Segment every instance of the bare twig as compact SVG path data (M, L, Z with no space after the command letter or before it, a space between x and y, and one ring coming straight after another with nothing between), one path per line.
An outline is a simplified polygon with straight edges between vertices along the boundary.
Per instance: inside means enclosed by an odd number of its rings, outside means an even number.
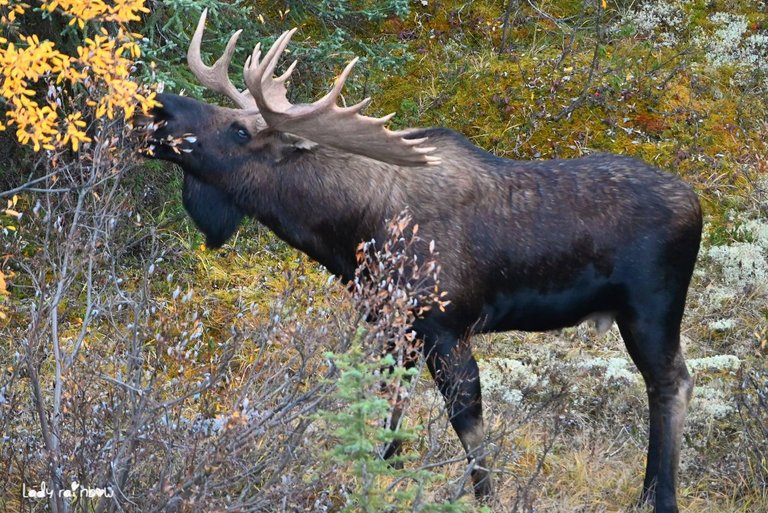
M501 55L506 52L507 46L507 41L511 15L513 6L517 8L516 11L519 10L519 0L508 0L504 15L504 20L502 28L502 35L500 44L498 52L500 56Z
M581 92L575 99L558 114L552 120L557 121L568 116L575 110L583 104L588 95L596 72L599 65L599 59L603 41L602 20L602 2L596 2L597 6L597 11L595 17L595 45L588 75Z

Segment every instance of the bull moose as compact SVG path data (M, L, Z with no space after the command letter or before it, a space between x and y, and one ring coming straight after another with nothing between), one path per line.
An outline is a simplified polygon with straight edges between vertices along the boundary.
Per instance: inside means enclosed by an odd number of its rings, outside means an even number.
M224 108L177 95L160 94L150 122L153 157L178 164L184 171L183 204L211 247L219 247L234 233L243 217L250 215L343 280L354 279L357 247L361 241L386 240L386 220L407 209L420 228L420 238L439 242L440 288L451 302L444 311L432 308L411 326L422 342L428 368L444 397L451 423L474 467L471 474L475 495L484 500L493 492L486 458L479 372L468 341L473 334L511 330L538 331L558 329L594 319L604 328L616 322L631 357L645 380L650 410L649 445L641 502L654 504L657 513L676 512L676 482L684 419L694 385L681 353L680 328L688 288L700 244L702 221L700 203L691 188L673 175L626 156L605 154L565 160L519 161L495 157L448 128L390 130L385 127L392 115L377 119L360 114L370 99L349 107L337 106L338 96L357 59L349 63L326 96L311 104L291 104L285 88L296 62L279 78L273 73L296 28L282 34L263 57L258 45L243 68L247 90L239 91L228 78L228 69L240 31L232 35L222 56L210 68L201 61L200 48L207 12L203 12L188 50L188 65L203 85L230 98L239 108ZM399 450L393 443L388 456Z

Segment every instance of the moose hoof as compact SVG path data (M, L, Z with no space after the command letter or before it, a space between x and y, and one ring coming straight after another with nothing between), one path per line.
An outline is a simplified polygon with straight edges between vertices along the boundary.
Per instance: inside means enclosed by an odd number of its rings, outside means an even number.
M493 493L492 482L489 473L484 473L486 474L478 479L474 479L475 476L473 476L473 485L475 497L478 501L482 502L486 502L492 497Z

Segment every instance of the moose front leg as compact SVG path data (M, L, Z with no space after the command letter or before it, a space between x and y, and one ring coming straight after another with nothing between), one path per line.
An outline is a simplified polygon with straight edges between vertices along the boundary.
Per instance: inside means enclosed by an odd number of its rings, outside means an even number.
M474 464L471 475L475 495L478 499L486 500L492 495L492 483L486 460L485 437L482 412L481 390L478 367L469 347L468 340L445 334L435 337L425 337L424 350L428 367L436 383L446 402L450 421L466 452L469 462Z
M397 433L400 428L400 423L403 412L403 407L399 402L399 397L398 402L392 409L389 418L387 419L385 427L393 432L393 439L385 445L382 449L381 457L386 460L391 460L389 463L390 467L397 469L403 468L403 463L401 459L396 457L401 456L402 450L402 439L398 437Z
M407 399L403 397L402 391L410 386L411 382L410 376L405 377L397 383L397 390L392 391L390 382L385 378L395 370L392 366L387 366L382 369L382 373L383 379L381 384L384 394L394 394L394 404L386 421L385 427L393 432L393 439L384 446L381 454L383 459L388 460L400 455L402 450L402 440L397 434L400 428L400 424L403 413L404 403ZM415 360L411 359L406 359L404 366L406 370L413 368L416 364ZM402 468L402 462L396 459L389 463L394 468Z

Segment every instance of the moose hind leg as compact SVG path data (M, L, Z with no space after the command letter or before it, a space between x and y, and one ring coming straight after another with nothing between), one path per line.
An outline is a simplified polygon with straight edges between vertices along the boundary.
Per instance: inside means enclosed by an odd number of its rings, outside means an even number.
M663 329L653 322L637 320L633 322L619 321L619 327L630 354L644 378L649 402L649 414L650 424L647 463L641 502L654 504L656 513L674 513L678 511L676 500L677 477L685 416L693 388L693 380L687 370L680 347L679 336L679 325Z
M446 402L450 421L462 444L470 463L474 464L471 475L475 496L484 501L492 495L492 482L486 462L485 448L485 436L482 413L481 391L478 366L466 342L452 337L445 337L430 345L428 338L425 347L427 365L436 383Z
M659 464L656 485L655 509L657 513L668 512L674 513L678 512L676 497L679 464L684 425L688 404L692 395L694 383L686 368L682 355L678 352L674 360L654 385L648 386L649 403L654 405L651 409L651 424L661 424L660 435L656 448Z

